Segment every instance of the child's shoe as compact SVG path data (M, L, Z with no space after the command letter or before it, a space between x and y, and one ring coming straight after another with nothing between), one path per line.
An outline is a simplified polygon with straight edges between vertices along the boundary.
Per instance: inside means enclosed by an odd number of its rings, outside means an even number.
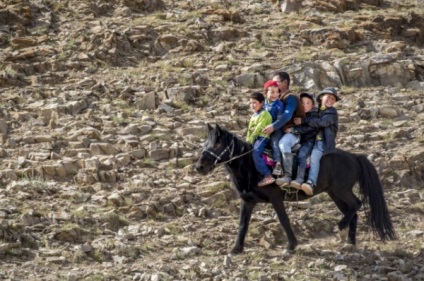
M301 185L303 184L303 180L296 179L290 182L290 186L296 189L301 189Z
M315 186L312 182L313 181L309 180L307 182L302 184L301 187L301 191L302 189L305 193L305 194L310 196L313 195L313 190Z
M279 176L281 176L283 171L281 166L280 164L276 164L272 172L272 175Z
M280 187L284 187L290 184L291 180L292 180L291 177L290 177L286 175L287 176L285 176L281 178L277 178L276 180L276 184L280 186Z
M260 187L264 186L269 185L275 182L275 179L270 175L265 177L260 181L259 180L258 186Z

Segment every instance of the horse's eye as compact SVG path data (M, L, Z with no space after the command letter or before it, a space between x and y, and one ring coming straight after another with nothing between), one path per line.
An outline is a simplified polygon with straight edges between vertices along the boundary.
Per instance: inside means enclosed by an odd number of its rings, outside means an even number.
M220 147L220 143L214 143L213 146L213 148L217 148Z

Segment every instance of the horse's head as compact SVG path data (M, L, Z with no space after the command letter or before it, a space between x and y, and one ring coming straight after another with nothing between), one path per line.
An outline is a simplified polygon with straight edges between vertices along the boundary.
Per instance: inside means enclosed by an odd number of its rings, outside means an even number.
M229 137L230 134L227 131L223 130L217 125L214 128L207 124L208 137L200 156L197 162L195 167L197 171L201 174L206 174L215 168L217 164L230 160L232 156L234 149L234 139Z

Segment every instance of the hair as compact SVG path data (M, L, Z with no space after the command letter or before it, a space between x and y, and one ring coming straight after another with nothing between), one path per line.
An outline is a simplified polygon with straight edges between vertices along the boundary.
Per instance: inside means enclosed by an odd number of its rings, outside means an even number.
M290 77L288 73L286 72L280 71L278 71L274 73L274 76L279 76L279 77L281 81L287 80L287 85L289 88L290 84Z
M265 101L265 98L263 94L259 92L255 92L251 94L250 97L252 99L254 99L261 103Z
M306 92L305 93L301 93L300 96L300 100L302 100L304 98L310 99L312 102L314 106L315 104L315 100L313 96L314 95Z

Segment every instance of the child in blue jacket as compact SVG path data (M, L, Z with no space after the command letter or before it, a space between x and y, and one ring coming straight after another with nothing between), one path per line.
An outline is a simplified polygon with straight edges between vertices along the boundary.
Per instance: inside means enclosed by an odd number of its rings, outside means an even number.
M271 114L273 123L280 119L283 113L284 106L282 102L279 100L280 96L280 91L277 82L272 80L268 80L264 85L264 96L266 97L265 102L264 108ZM273 159L276 164L273 170L272 175L280 176L282 172L281 163L282 156L278 144L284 133L280 130L276 130L270 134L270 141L273 155Z

